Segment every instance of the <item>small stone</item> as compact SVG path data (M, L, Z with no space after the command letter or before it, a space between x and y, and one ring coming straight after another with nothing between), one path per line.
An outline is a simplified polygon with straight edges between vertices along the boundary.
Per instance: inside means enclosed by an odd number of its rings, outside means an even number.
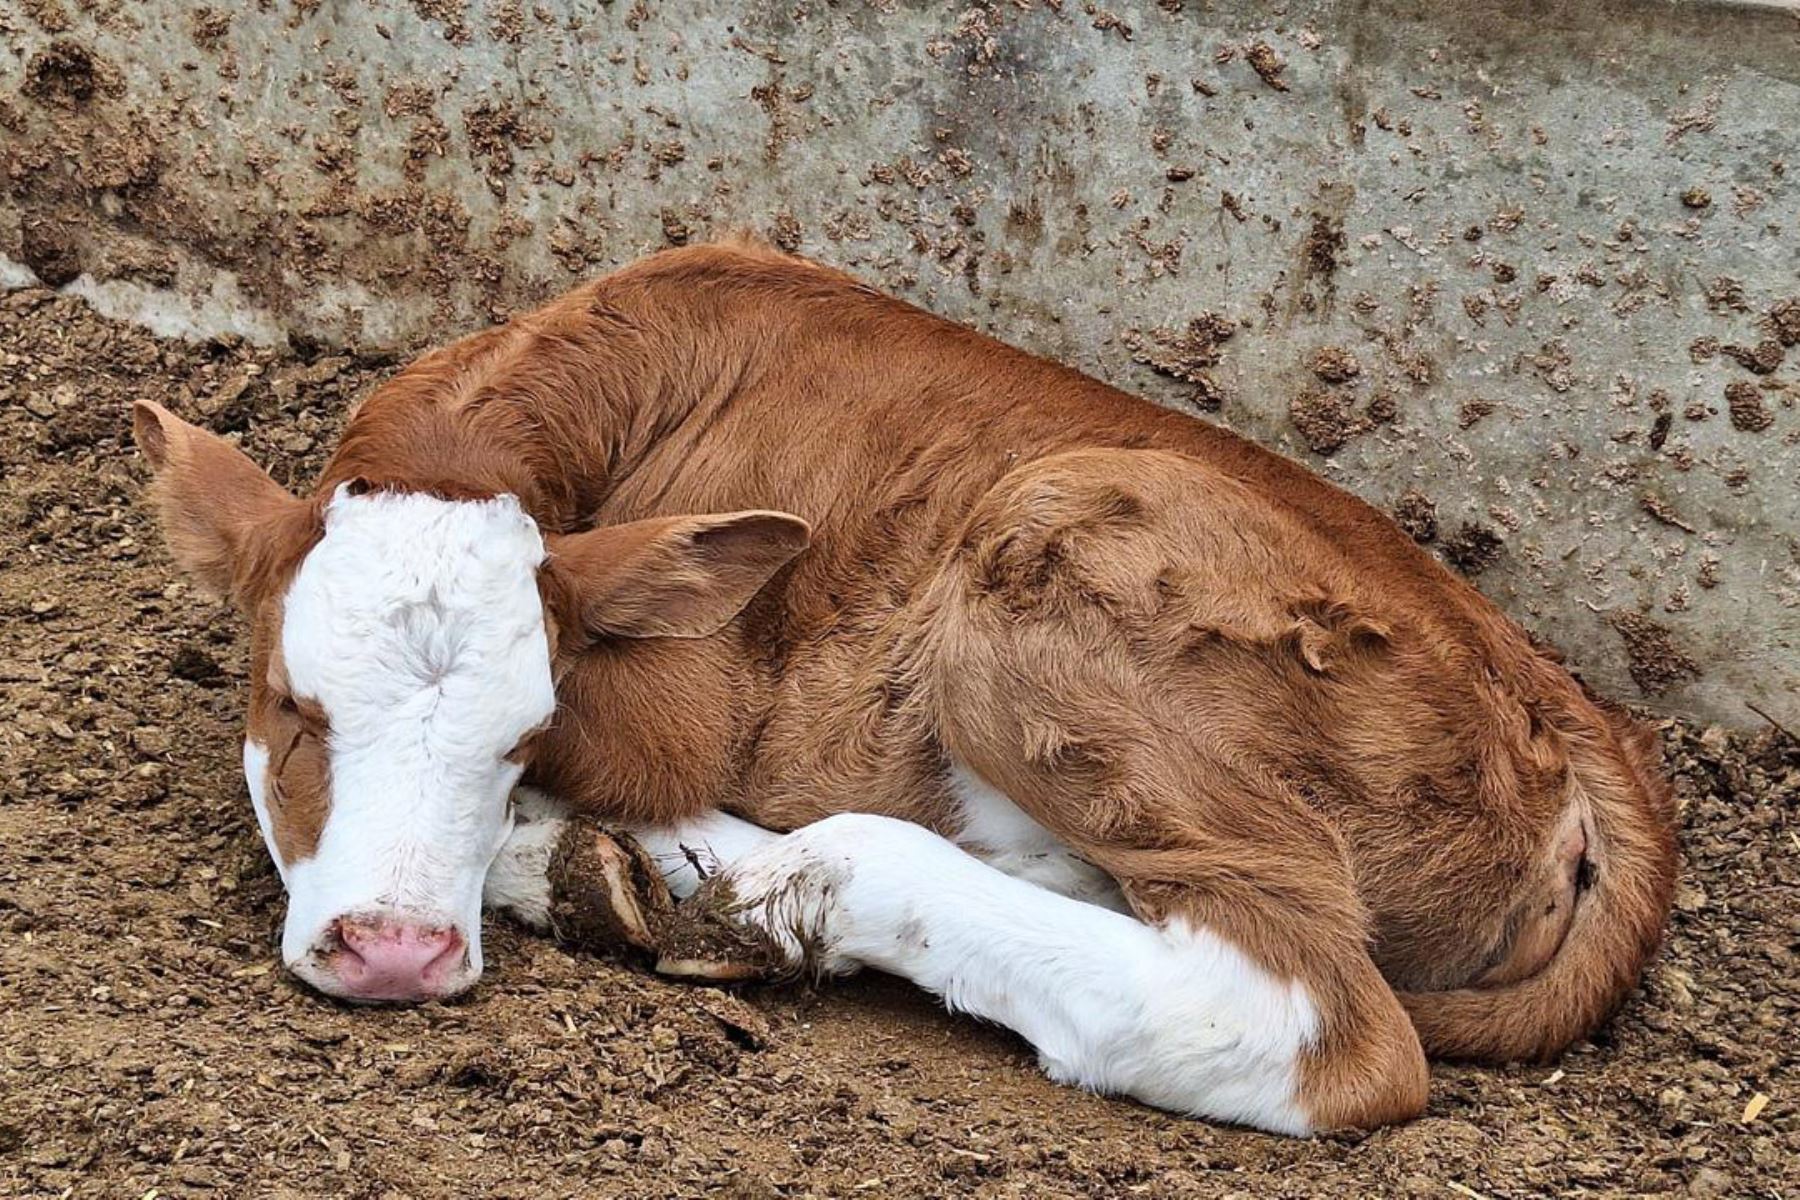
M204 415L212 416L222 411L238 399L250 385L250 375L247 371L229 377L215 389L200 395L196 400L197 406Z
M142 754L153 757L159 757L169 754L173 748L170 736L162 728L154 726L144 726L133 730L130 736L131 744Z

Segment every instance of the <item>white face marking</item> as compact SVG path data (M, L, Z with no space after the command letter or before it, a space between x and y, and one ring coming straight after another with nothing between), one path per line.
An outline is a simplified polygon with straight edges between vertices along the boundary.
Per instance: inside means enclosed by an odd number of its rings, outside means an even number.
M510 829L507 797L522 769L504 758L522 736L552 716L555 697L536 571L546 554L537 527L513 497L455 502L418 494L376 493L354 497L341 487L325 511L325 534L302 563L285 598L280 647L293 694L319 703L328 719L329 810L315 853L284 871L290 901L283 934L283 957L300 976L330 991L310 953L338 917L368 913L429 924L454 924L468 946L470 981L481 972L480 907L484 875ZM263 785L247 748L246 765L254 798Z
M267 747L247 737L243 752L243 768L258 826L270 855L285 885L287 880L287 869L277 848L268 802L268 771L270 756Z

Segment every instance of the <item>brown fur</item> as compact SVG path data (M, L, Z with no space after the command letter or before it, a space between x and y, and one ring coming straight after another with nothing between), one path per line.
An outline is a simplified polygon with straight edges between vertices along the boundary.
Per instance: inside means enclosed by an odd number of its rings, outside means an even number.
M882 812L955 833L946 764L963 762L1118 881L1143 918L1204 923L1313 991L1325 1028L1305 1067L1305 1097L1320 1124L1373 1124L1418 1113L1425 1099L1424 1051L1492 1059L1549 1055L1593 1028L1623 996L1659 937L1674 880L1670 805L1650 737L1594 703L1511 623L1374 510L1275 454L890 299L833 271L750 244L670 251L595 282L534 313L426 356L376 393L354 417L319 489L354 479L457 496L513 491L551 534L692 514L779 507L811 524L814 543L712 638L685 641L604 626L581 606L610 560L569 553L544 576L558 638L560 717L534 748L535 779L593 814L665 822L719 805L773 828L792 828L840 810ZM1573 877L1555 839L1577 822L1594 880L1562 932L1540 926Z

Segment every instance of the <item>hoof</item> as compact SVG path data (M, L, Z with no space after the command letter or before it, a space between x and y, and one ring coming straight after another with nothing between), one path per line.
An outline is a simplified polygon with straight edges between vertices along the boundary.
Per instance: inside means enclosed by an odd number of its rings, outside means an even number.
M551 891L550 921L558 939L583 949L604 952L626 947L651 953L660 952L661 934L673 911L673 902L652 858L632 837L604 830L583 818L570 819L548 868Z
M657 973L667 976L711 983L741 983L761 978L769 973L768 968L758 963L724 961L700 958L664 956L658 959L654 968Z
M727 880L714 877L680 905L661 932L656 972L673 977L711 983L734 983L778 978L789 974L787 958L768 932L740 918L740 906Z

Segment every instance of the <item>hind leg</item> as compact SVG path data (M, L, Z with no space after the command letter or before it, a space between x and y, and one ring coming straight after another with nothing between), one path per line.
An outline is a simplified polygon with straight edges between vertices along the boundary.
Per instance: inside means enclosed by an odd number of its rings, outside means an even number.
M1429 1081L1420 1044L1407 1015L1367 953L1369 922L1336 832L1296 793L1195 714L1194 664L1169 648L1193 618L1161 603L1168 563L1191 565L1192 545L1166 535L1158 470L1179 481L1182 467L1153 455L1091 454L1031 464L985 498L934 590L922 674L942 743L957 766L977 776L1082 857L1116 879L1136 915L1169 938L1187 939L1293 993L1313 1021L1283 1025L1292 1102L1311 1127L1372 1126L1418 1115ZM1195 990L1208 1004L1218 981L1198 973L1174 986Z
M1194 801L1219 782L1174 770L1164 755L1147 750L1117 781L1130 795L1035 762L1018 743L1001 746L951 734L954 752L1087 860L1115 876L1139 924L1168 946L1184 948L1160 980L1170 1003L1254 1053L1252 1067L1226 1054L1170 1084L1186 1091L1155 1102L1165 1107L1209 1113L1214 1089L1243 1069L1261 1070L1267 1090L1291 1107L1296 1125L1309 1129L1371 1127L1415 1117L1423 1111L1429 1079L1423 1053L1410 1019L1367 953L1367 924L1342 855L1323 831L1303 832L1261 819L1158 820L1153 813L1165 802ZM1230 806L1280 802L1239 780ZM1164 1053L1181 1056L1180 1040L1170 1040Z

